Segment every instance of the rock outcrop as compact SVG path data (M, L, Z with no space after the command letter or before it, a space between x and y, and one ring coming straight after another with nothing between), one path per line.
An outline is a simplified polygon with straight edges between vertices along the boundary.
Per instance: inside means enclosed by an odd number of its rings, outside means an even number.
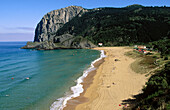
M66 34L59 36L55 37L55 39L59 39L59 44L65 47L74 48L78 49L87 48L92 48L97 47L95 45L88 40L80 36L78 37L74 37L73 35L67 34Z
M76 49L87 48L91 48L95 47L95 45L86 39L85 39L81 37L76 37L72 35L68 34L64 34L59 36L56 36L56 32L65 24L70 21L70 20L76 16L80 16L84 13L88 11L88 10L78 6L71 6L57 10L52 11L46 14L37 25L35 32L34 42L28 42L26 46L22 47L22 49L32 49L43 50L62 49L74 48Z
M84 38L79 36L80 37L74 37L73 35L67 34L65 34L60 36L55 36L55 40L54 40L55 42L50 41L38 42L27 42L27 44L23 47L21 48L24 49L29 49L44 50L62 49L85 49L97 47L95 45L88 40Z
M83 8L78 6L68 6L70 7L62 8L63 9L54 10L46 14L41 20L38 24L36 28L35 33L34 42L41 42L48 41L52 41L54 36L53 33L57 32L58 29L62 27L65 23L69 22L72 18L78 15L81 11L83 12L87 11Z
M24 49L31 49L44 50L52 50L58 47L54 44L55 43L48 41L44 41L46 42L27 42L27 44L23 47L21 48Z

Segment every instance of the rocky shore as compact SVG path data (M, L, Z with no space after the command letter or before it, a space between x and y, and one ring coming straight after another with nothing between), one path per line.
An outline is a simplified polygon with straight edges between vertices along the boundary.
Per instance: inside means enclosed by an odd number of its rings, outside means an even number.
M20 48L22 49L31 49L42 50L46 50L61 49L87 49L96 47L95 45L86 39L79 37L80 38L74 37L73 37L69 39L67 39L63 36L60 37L64 37L62 38L67 40L63 40L61 43L61 41L57 43L52 42L52 41L36 42L27 42L27 44L23 47ZM58 38L60 38L59 36Z

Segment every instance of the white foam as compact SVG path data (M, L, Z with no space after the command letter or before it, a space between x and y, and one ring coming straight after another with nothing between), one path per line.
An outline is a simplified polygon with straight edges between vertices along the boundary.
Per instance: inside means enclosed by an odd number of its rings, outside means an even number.
M107 56L105 55L103 50L100 50L101 54L100 53L100 58L99 58L92 62L90 67L82 73L84 74L75 81L77 82L76 86L71 87L71 91L74 93L70 95L67 95L64 97L58 99L51 105L50 110L63 110L64 107L66 107L67 101L73 98L80 96L80 94L84 91L83 86L81 83L82 83L84 78L88 76L86 75L88 75L90 71L92 71L96 69L94 66L94 63L100 60L105 57Z

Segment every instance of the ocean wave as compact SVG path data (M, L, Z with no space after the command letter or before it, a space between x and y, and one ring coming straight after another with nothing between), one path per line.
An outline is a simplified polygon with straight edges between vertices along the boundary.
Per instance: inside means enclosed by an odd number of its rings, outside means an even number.
M101 54L100 53L100 58L97 59L92 62L90 67L86 70L84 71L82 76L77 79L77 83L76 86L71 87L72 94L71 95L67 95L64 97L58 99L51 105L50 110L63 110L64 106L65 108L68 101L69 100L76 97L80 96L80 94L84 91L83 86L81 83L82 83L84 78L88 76L86 75L90 74L88 73L96 69L94 66L94 63L100 60L105 57L107 56L105 55L103 50L100 50Z

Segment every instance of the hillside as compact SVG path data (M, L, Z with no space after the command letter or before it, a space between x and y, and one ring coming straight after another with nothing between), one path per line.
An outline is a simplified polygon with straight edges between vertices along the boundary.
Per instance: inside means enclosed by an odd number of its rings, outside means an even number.
M155 41L165 37L170 37L170 30L169 32L170 26L170 8L168 7L144 7L140 5L132 5L127 7L121 8L100 8L89 10L81 16L77 16L73 18L70 22L67 23L55 33L56 35L57 36L68 33L75 36L81 36L91 41L95 44L99 42L103 42L105 46L120 45L126 45L140 43L146 43L151 41Z

